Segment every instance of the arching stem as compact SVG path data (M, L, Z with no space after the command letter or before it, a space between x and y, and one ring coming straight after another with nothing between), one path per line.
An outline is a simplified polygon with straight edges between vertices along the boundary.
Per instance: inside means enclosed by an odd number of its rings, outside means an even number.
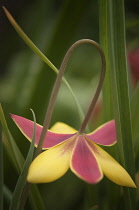
M95 106L101 91L105 76L106 69L106 65L105 56L102 50L98 44L97 43L93 43L93 44L98 50L100 54L102 63L101 72L100 78L97 89L96 90L95 94L92 100L88 110L86 114L82 124L81 125L78 133L80 134L84 133L84 131L90 118Z
M47 131L49 127L49 126L53 111L56 100L60 86L61 82L63 76L67 65L69 60L72 53L76 47L82 44L89 43L96 47L98 50L101 56L102 63L102 67L100 79L97 90L96 91L95 96L94 96L88 111L81 126L79 130L79 134L82 134L90 118L92 112L95 106L95 105L100 93L104 79L105 73L105 65L106 67L105 61L105 57L103 52L99 45L95 41L88 39L83 39L76 42L70 47L65 56L60 67L60 69L57 77L56 80L52 93L49 103L45 118L44 120L43 127L39 142L35 155L36 156L41 152L44 140L46 136Z

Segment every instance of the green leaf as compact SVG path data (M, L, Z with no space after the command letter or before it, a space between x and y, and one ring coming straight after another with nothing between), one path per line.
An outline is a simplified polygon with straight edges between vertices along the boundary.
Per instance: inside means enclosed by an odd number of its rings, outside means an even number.
M112 103L113 105L112 92L112 79L111 66L111 62L110 53L111 55L110 48L110 30L109 26L110 26L109 12L108 1L106 0L99 0L99 36L100 44L104 52L106 60L106 71L105 78L102 90L103 98L102 105L103 103L103 116L102 114L103 120L104 122L108 121L114 118L113 108ZM105 205L107 209L109 209L111 205L111 204L115 206L115 210L117 205L117 204L119 201L120 196L119 191L119 186L113 186L113 184L111 183L106 183L106 191L105 196L109 198L110 199L105 199ZM115 146L111 148L110 148L110 152L109 149L109 148L104 148L109 152L111 153L114 158L118 159L117 154L117 147ZM103 202L101 205L103 206Z
M26 179L28 171L28 169L32 161L34 152L34 148L36 133L36 120L34 112L32 110L34 125L32 140L28 154L24 164L23 168L19 177L15 188L14 191L10 207L10 210L16 210L21 209L21 208L19 208L20 203L21 195L23 191L24 187L26 183ZM22 209L25 207L24 206L24 205L22 205ZM23 200L21 202L24 202L24 197Z
M15 167L18 173L20 173L23 167L24 161L25 161L24 158L15 142L8 128L4 114L2 108L1 104L0 107L0 120L2 125L4 136L5 137L3 141L4 144L7 151L8 156L9 154L10 159ZM37 210L38 205L40 210L44 210L45 208L41 197L38 189L36 185L35 184L32 190L31 188L30 195L32 204L35 210L35 206Z
M110 32L110 44L111 62L112 82L113 86L112 91L113 89L113 96L115 116L117 132L118 146L119 156L122 164L132 177L134 180L135 172L135 166L134 157L133 142L132 127L130 115L131 117L129 90L128 75L126 59L126 53L125 30L125 24L124 5L124 1L118 0L116 1L108 1L109 10ZM135 190L126 188L124 190L124 197L125 201L126 209L134 209L135 205L135 196L134 194Z
M118 134L118 143L120 151L120 158L123 164L131 175L132 175L133 178L135 174L134 165L134 161L133 140L132 132L131 117L130 119L131 114L130 105L129 90L128 75L126 59L126 54L125 33L124 12L124 5L123 1L119 0L115 3L113 2L111 5L110 11L111 23L111 36L111 57L113 66L111 67L112 71L113 81L113 92L115 103L116 122ZM128 143L127 141L128 138Z
M113 119L113 115L112 98L112 87L110 63L110 54L109 37L109 23L108 14L109 16L108 8L108 4L106 0L100 0L99 3L99 35L100 45L102 48L104 52L106 61L106 69L105 80L104 82L102 91L103 95L103 102L102 100L103 106L103 121L106 122L112 119Z
M12 193L9 188L5 185L3 187L3 192L5 201L8 205L9 206L11 202L12 198Z
M16 22L14 19L5 7L3 7L4 10L7 17L19 35L32 50L47 64L56 74L58 74L58 70L50 61L36 46L28 37L23 31L20 27ZM80 121L82 121L84 116L84 114L80 105L71 87L65 78L63 76L63 79L62 79L65 84L69 90L71 94L72 95L78 110L79 116Z
M23 157L14 140L8 128L4 114L2 108L1 104L0 107L0 119L2 126L5 138L4 141L3 141L6 146L6 147L8 150L9 154L12 159L15 166L18 172L20 172L22 168L24 162L24 158Z
M14 19L5 7L3 5L3 8L7 17L12 25L19 35L32 50L47 64L55 73L58 73L58 70L57 69L44 54L38 49L35 45L24 32L16 22Z

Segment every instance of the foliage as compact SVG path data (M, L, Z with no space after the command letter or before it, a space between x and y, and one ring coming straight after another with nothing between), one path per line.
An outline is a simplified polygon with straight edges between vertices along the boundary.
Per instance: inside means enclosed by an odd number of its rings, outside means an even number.
M14 190L18 188L17 182L18 178L23 176L21 172L29 150L30 144L13 123L9 115L11 113L31 119L30 108L34 110L37 119L37 123L43 124L44 117L56 76L54 69L58 69L63 58L70 45L79 39L86 38L92 39L100 43L106 58L106 75L101 97L100 97L90 121L89 126L90 131L107 121L115 118L116 124L118 144L111 148L106 149L130 174L137 185L137 189L130 189L126 187L118 186L104 178L101 182L96 185L90 185L85 183L74 175L69 171L60 179L50 183L38 185L31 185L28 189L25 183L25 190L29 190L29 195L24 209L40 209L77 210L96 209L105 210L109 209L114 210L119 209L134 210L139 208L139 194L138 190L139 184L139 134L138 130L139 124L139 90L137 78L133 78L132 71L132 65L128 65L126 54L133 49L138 48L138 28L139 22L138 9L138 3L135 1L119 1L99 0L99 4L94 1L77 0L55 1L43 0L39 1L21 1L16 4L6 1L3 4L10 12L20 26L38 48L51 62L54 66L48 65L23 42L11 26L3 11L1 17L1 21L2 25L0 43L1 41L1 62L0 95L2 107L0 109L1 132L0 155L0 210L5 209L9 209L11 201L14 197ZM73 54L68 65L64 81L61 86L51 121L51 126L57 121L64 122L77 129L80 127L83 115L86 111L91 98L98 82L100 65L100 60L97 50L87 45L78 48ZM21 200L25 202L27 191L22 192ZM23 202L20 202L20 210L23 206ZM139 66L135 68L139 70ZM82 107L83 111L79 108Z

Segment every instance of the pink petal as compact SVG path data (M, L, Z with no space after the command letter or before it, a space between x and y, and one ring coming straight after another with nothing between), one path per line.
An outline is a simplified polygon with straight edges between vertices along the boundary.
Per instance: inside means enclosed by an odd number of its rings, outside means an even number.
M116 142L116 132L115 121L114 120L110 121L104 124L97 129L93 132L89 134L84 135L89 139L96 143L100 144L101 145L109 146L115 144Z
M103 175L100 167L97 161L93 152L86 141L84 137L85 136L79 136L76 138L78 138L74 148L71 160L71 166L70 166L72 171L80 178L89 183L93 184L98 182L102 179Z
M11 116L14 121L21 131L26 138L30 141L31 141L33 132L33 128L34 122L22 117L15 115L11 114ZM43 146L44 149L47 148L54 146L68 139L74 135L76 134L60 134L52 132L48 130L47 133ZM36 126L36 137L35 144L37 145L41 134L42 128L42 126L38 124Z

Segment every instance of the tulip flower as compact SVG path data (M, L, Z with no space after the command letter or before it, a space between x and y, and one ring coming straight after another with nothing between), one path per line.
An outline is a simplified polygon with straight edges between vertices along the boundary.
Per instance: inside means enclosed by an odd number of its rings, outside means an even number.
M32 183L44 183L51 182L59 178L65 174L70 167L73 173L86 182L92 184L96 184L102 179L104 174L108 178L115 183L123 186L136 187L134 183L129 175L123 167L113 158L105 151L98 145L111 146L116 143L116 137L115 124L114 119L104 124L94 131L92 133L80 135L75 129L63 123L59 122L54 125L49 131L48 129L43 145L43 149L46 150L36 157L32 163L29 169L27 180ZM27 139L31 141L33 130L33 122L25 118L12 114L11 116L14 121ZM38 145L38 144L42 130L42 126L37 124L36 131L36 139L35 144Z
M116 143L116 136L115 121L113 120L104 124L97 129L91 133L87 134L86 135L84 131L93 111L100 93L104 79L105 73L105 58L104 54L102 50L98 44L92 40L84 39L76 42L70 47L64 58L59 71L52 93L46 114L43 126L37 125L36 132L36 138L35 142L36 146L38 145L34 161L30 165L28 173L27 180L32 183L40 183L51 182L59 178L65 174L70 167L73 173L86 182L92 184L98 183L102 179L104 175L117 184L124 186L136 187L133 181L129 175L121 165L98 145L110 146ZM92 100L86 115L78 131L67 125L59 122L54 125L50 130L48 129L54 106L64 72L70 56L75 48L79 45L85 43L89 43L94 45L98 50L101 56L102 64L100 79L94 96ZM33 131L33 122L25 118L15 115L11 115L12 118L22 132L28 140L31 140L32 135ZM42 148L47 150L41 153Z

